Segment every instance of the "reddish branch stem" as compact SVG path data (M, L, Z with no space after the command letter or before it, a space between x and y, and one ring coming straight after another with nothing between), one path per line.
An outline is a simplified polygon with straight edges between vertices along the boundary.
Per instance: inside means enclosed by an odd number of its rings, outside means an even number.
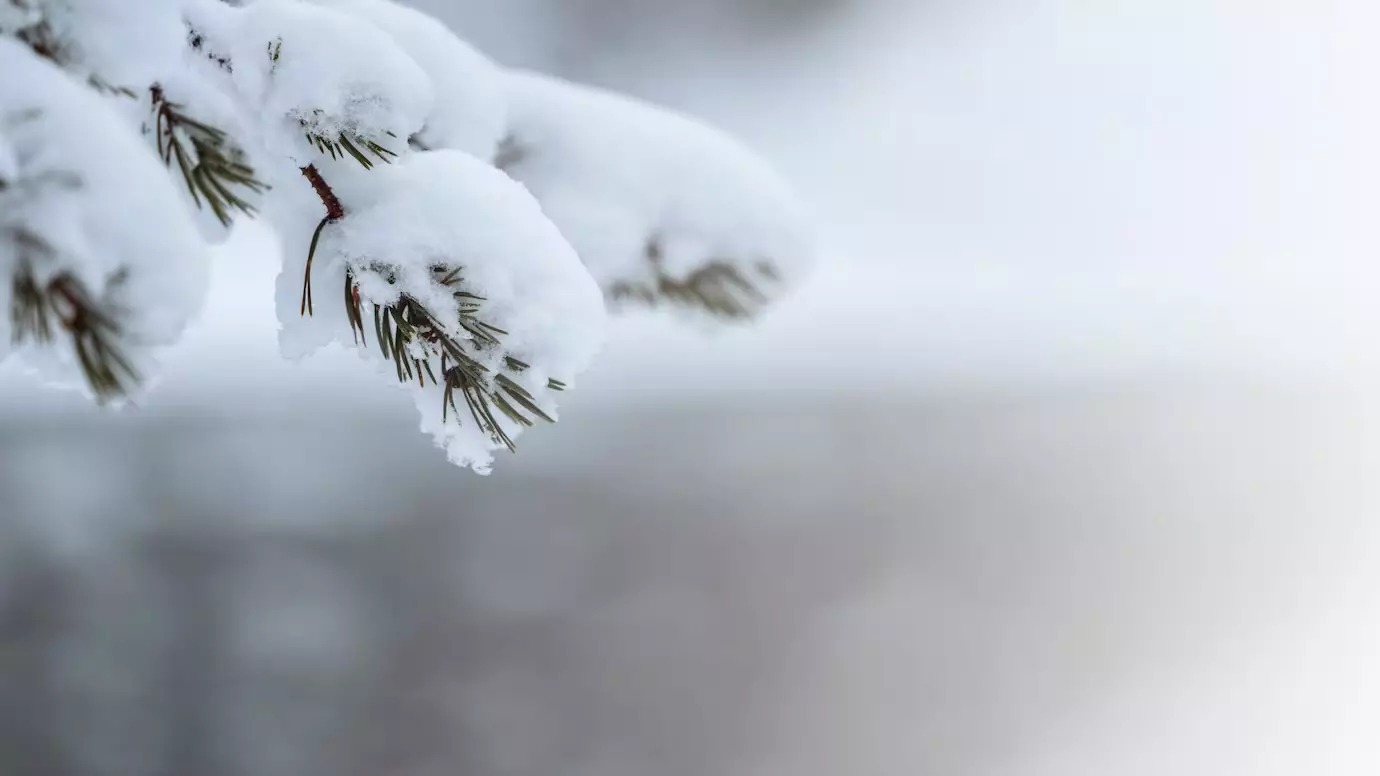
M344 210L338 198L313 164L301 168L302 174L306 177L313 187L326 209L328 220L333 221L344 217Z
M312 237L306 264L300 314L305 315L312 314L311 271L317 242L325 226L344 217L344 210L338 198L313 164L301 168L302 174L308 179L326 210L326 215L318 225Z

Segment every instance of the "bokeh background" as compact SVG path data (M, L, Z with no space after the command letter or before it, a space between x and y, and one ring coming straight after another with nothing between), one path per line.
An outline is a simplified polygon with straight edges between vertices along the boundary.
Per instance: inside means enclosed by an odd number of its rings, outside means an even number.
M489 479L451 468L416 430L412 404L343 351L288 365L276 356L271 289L277 261L272 237L250 225L218 254L213 302L144 407L107 415L0 368L0 772L48 775L751 776L1374 774L1380 767L1380 527L1380 380L1376 380L1380 172L1372 38L1380 13L1361 0L504 0L419 1L499 60L622 89L716 122L747 140L793 180L816 215L822 265L810 284L753 327L722 331L651 313L620 320L603 358L571 394L558 426L530 433Z

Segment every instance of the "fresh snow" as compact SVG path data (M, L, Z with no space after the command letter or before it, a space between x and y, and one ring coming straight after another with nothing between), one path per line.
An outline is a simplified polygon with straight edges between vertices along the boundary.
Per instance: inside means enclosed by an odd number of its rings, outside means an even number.
M415 154L394 165L379 170L370 202L357 202L349 215L322 237L321 254L335 253L358 262L378 260L420 271L437 261L463 268L464 287L484 298L484 318L505 331L505 351L550 371L550 377L568 381L588 364L602 334L603 311L599 291L574 252L528 191L489 165L459 151L436 151ZM428 300L430 306L440 307L443 300Z
M508 173L527 186L580 254L587 267L607 293L621 284L654 289L661 277L680 283L711 262L726 262L770 296L788 288L814 264L806 218L786 184L767 165L727 135L689 118L619 95L530 72L513 71L505 74L510 114L508 160L500 160Z
M423 13L387 0L311 0L372 23L386 32L426 72L436 93L435 105L417 139L425 148L461 150L485 160L493 159L506 128L507 108L499 67L476 49L458 37L439 21Z
M181 60L186 38L180 9L181 0L12 0L9 4L29 7L31 14L12 13L15 22L28 16L27 21L8 27L9 19L0 15L0 37L40 22L45 25L46 35L62 54L72 72L83 80L94 75L107 86L141 89L177 67Z
M80 186L4 190L0 227L29 229L58 249L35 268L41 279L72 271L122 312L126 347L143 371L151 347L177 341L207 294L207 249L231 231L190 188L194 180L227 187L274 230L282 263L274 297L281 354L294 360L333 345L356 351L394 382L396 369L349 324L347 301L358 291L365 319L403 294L421 303L485 373L490 395L507 379L531 414L556 417L556 389L572 386L604 342L606 296L667 296L667 286L692 285L701 270L716 270L754 288L753 310L793 284L812 260L805 218L783 181L736 141L691 119L609 93L501 67L424 13L384 0L148 0L25 0L0 6L0 118L0 175L17 180L55 170L77 176ZM409 383L425 429L456 463L487 472L498 441L466 412L442 413L442 387ZM193 142L205 126L226 132L220 154L251 167L263 193L235 182L204 182L209 164L185 178L182 165L159 160L158 94L187 118L175 131L193 171L202 160ZM73 378L70 352L22 354L49 379ZM479 306L467 312L499 334L491 340L461 325L461 301ZM0 272L13 273L17 252L13 240L0 242ZM519 424L495 412L504 436L517 437ZM421 359L431 347L415 341L408 353Z
M29 253L34 273L41 284L65 271L76 275L92 293L117 310L129 356L146 372L153 348L174 343L205 301L209 272L209 258L167 172L106 100L70 79L66 74L8 39L0 38L0 104L3 114L0 174L7 182L0 195L0 277L12 275L20 258L12 238L17 229L33 233L53 249L52 255ZM20 356L46 379L59 384L81 384L79 371L64 337L57 331L55 352L27 349ZM0 316L0 341L10 343L9 315ZM0 309L9 310L11 287L0 283Z
M233 65L232 80L239 96L257 117L269 153L305 165L323 155L306 140L309 133L333 140L343 133L370 141L397 152L412 133L420 129L436 101L428 75L378 27L349 15L297 0L261 0L241 9L224 9L198 17L200 28L214 50L228 56Z
M352 344L354 338L338 298L348 263L358 274L364 303L391 304L403 290L421 301L441 319L457 320L450 292L434 283L430 267L436 263L459 269L462 289L483 298L478 318L504 332L499 348L473 350L475 359L497 374L508 355L530 365L529 370L508 376L534 395L540 405L554 417L547 379L570 383L589 365L603 340L604 309L600 292L569 245L526 190L494 168L457 150L415 153L397 163L367 172L373 184L346 202L347 217L324 228L313 263L312 283L320 312L301 316L299 295L306 254L291 250L284 258L279 313L285 333L301 326L329 332L331 340ZM441 389L407 383L403 386L415 395L423 425L454 462L486 472L497 445L464 413L451 412L443 423ZM380 261L398 274L395 286L359 269ZM358 347L364 358L382 360L374 342ZM448 329L455 339L469 338L457 324ZM394 367L380 363L380 371L395 381ZM519 429L504 426L515 438Z

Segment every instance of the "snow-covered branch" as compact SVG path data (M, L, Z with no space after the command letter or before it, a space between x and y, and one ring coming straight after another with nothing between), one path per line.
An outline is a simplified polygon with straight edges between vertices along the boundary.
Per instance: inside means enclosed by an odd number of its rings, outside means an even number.
M749 318L801 275L811 256L802 218L786 187L764 164L729 138L690 119L612 94L498 66L431 17L388 0L267 0L230 4L217 0L0 0L0 248L0 273L12 279L0 300L10 311L6 338L26 365L61 384L77 376L100 399L128 398L153 371L156 348L174 342L201 307L207 276L207 243L222 239L237 218L263 218L277 230L284 254L277 292L281 350L292 359L337 342L393 373L419 406L423 426L456 463L486 471L494 449L511 448L523 428L556 418L555 398L588 366L601 344L606 300L672 304L725 318Z

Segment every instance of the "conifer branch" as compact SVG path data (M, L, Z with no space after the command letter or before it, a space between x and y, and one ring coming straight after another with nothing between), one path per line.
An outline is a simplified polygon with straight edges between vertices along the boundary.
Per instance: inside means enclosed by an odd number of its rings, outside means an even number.
M554 422L553 418L538 406L534 396L505 373L489 376L492 371L475 357L478 351L497 349L508 332L481 319L480 314L484 298L462 288L461 269L435 265L431 271L433 282L449 290L456 305L456 322L466 337L455 338L430 309L410 293L401 292L391 304L370 303L374 337L384 359L393 362L399 382L416 382L424 389L428 383L442 387L442 419L459 410L456 395L462 396L473 422L495 443L514 451L517 447L498 419L501 414L524 428L535 425L536 419ZM341 201L314 164L300 168L327 211L312 236L305 268L300 315L312 315L311 270L320 236L325 227L347 215ZM391 285L398 283L395 271L388 264L376 263L362 267L346 264L343 297L347 319L356 343L368 346L369 335L364 320L364 301L357 278L361 271L375 274ZM515 374L531 367L514 357L504 357L504 368ZM565 384L551 379L547 386L553 390L565 390Z
M397 158L397 153L360 132L347 129L332 133L313 129L320 126L319 120L326 114L322 109L314 109L309 116L298 115L297 119L307 141L321 153L330 155L333 161L349 156L367 170L372 168L376 163L368 154L387 164ZM283 39L280 37L267 43L266 50L270 65L270 73L275 72L282 55ZM397 135L391 131L384 130L387 136L396 139Z
M433 281L449 289L458 305L458 324L470 336L466 339L453 338L430 310L412 295L404 292L392 304L372 304L373 333L384 358L394 363L399 382L417 381L422 388L431 383L442 387L442 419L459 410L456 395L462 396L473 422L494 442L515 451L516 445L498 420L500 415L523 427L532 427L538 419L553 423L555 419L539 407L533 395L502 371L490 377L491 370L475 358L476 352L501 347L501 337L508 333L478 318L484 298L460 288L460 270L438 266L432 268ZM345 293L347 316L357 341L367 345L368 338L363 317L363 304L353 266L346 270ZM375 273L392 285L397 281L387 265L373 265L360 270ZM516 374L531 367L517 358L504 357L505 370ZM563 390L566 385L553 379L547 385L554 390ZM432 359L439 359L439 380Z
M0 240L8 242L14 261L11 278L10 310L11 338L15 345L36 344L42 346L51 345L59 329L68 334L83 375L99 402L127 394L142 381L121 347L122 328L116 311L108 303L95 298L81 279L70 271L61 271L42 281L34 268L58 263L61 258L47 239L21 224L0 222ZM47 170L16 179L0 178L0 215L4 214L11 196L22 202L38 197L44 188L76 190L84 184L77 174L61 170ZM35 120L41 116L36 109L6 119L10 124ZM108 279L106 292L124 282L125 274L121 271ZM21 157L21 167L30 160Z
M254 170L243 162L243 152L236 148L224 131L192 118L184 112L181 104L168 100L161 87L155 84L150 91L155 120L155 132L159 156L169 168L175 160L187 189L199 209L203 199L223 226L232 224L231 209L249 216L254 215L255 209L236 189L257 195L269 187L256 178Z
M344 217L344 210L337 196L314 165L308 165L299 169L311 184L326 210L326 214L318 224L312 236L306 261L300 310L298 315L313 315L311 287L311 274L314 257L321 234L326 226Z
M304 134L308 142L320 152L328 155L334 160L350 157L367 170L372 169L377 163L369 157L369 153L384 163L390 163L397 157L396 153L379 143L359 133L342 131L332 136L306 129L310 125L303 119L298 119L304 128ZM390 131L386 135L396 138L395 134Z
M138 99L138 92L128 87L113 85L106 81L98 75L93 74L88 77L87 82L91 88L100 93L134 99Z
M141 382L141 377L121 348L122 328L111 310L92 296L82 280L69 272L60 272L45 283L36 278L31 260L24 258L17 263L12 279L10 314L13 344L22 345L31 342L44 346L52 344L56 326L67 333L86 381L99 402L126 395ZM31 254L49 254L52 250L41 240L25 231L12 234L16 247ZM110 280L111 287L123 282L124 275L117 275Z
M745 320L754 316L770 299L735 265L725 260L711 260L682 279L673 279L664 272L662 250L658 240L650 240L647 245L646 256L655 273L654 283L615 282L608 290L613 300L633 300L653 307L663 301L671 304L702 309L713 315L730 320ZM756 272L767 280L776 280L779 274L772 262L760 261L755 265Z
M33 14L34 23L16 30L14 35L17 40L29 47L34 54L59 66L66 66L68 56L48 21L44 19L38 6L28 0L10 0L11 4L24 12Z

